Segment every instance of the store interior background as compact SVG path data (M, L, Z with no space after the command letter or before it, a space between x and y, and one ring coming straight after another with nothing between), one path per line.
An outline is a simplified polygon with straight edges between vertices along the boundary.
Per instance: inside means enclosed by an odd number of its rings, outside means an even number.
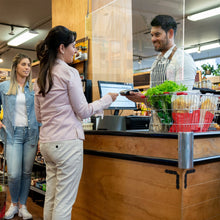
M185 13L185 17L194 13L217 7L220 5L220 0L186 0L184 9L184 1L176 0L159 0L155 1L145 0L132 0L132 26L133 48L133 72L141 72L149 70L154 59L157 54L154 50L152 45L149 30L150 32L150 22L151 20L157 12L174 16L177 21L182 26L179 35L179 41L184 48L188 48L208 43L214 41L219 41L220 37L220 28L219 17L220 15L199 21L190 21L185 18L185 32L183 28L183 10ZM11 65L12 59L16 53L24 53L30 56L32 60L36 60L35 46L40 40L45 38L46 35L52 26L51 4L51 0L44 0L32 1L24 0L20 1L8 0L0 0L1 9L0 20L0 56L4 61L0 64L0 68L10 69ZM220 48L216 48L214 49L191 54L197 63L197 67L200 67L202 63L206 63L208 62L215 65L220 62ZM23 31L27 27L34 30L40 34L35 38L17 47L11 47L7 46L7 42L16 35ZM9 34L13 25L14 35ZM156 6L160 6L158 11Z

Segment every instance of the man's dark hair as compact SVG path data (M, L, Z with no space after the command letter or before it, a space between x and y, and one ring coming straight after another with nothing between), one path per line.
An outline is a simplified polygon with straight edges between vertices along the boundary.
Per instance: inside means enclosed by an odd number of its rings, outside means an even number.
M171 29L175 30L174 31L174 37L176 34L177 28L177 24L173 17L172 17L168 15L159 15L155 17L151 22L151 26L160 26L166 33Z

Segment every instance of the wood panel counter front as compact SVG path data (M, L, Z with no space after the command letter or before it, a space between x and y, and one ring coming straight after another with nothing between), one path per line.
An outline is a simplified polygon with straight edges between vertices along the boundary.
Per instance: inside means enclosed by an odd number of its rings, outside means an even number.
M177 134L157 134L125 132L95 131L87 131L84 146L84 165L82 177L76 202L73 208L72 219L83 220L220 220L220 132L206 133L192 133L193 140L192 151L192 167L188 168L181 168L180 157L180 136Z

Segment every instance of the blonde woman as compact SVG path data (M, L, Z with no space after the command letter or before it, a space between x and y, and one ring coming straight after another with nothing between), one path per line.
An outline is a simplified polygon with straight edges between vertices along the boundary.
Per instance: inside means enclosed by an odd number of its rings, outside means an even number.
M12 68L10 76L10 81L5 81L0 84L0 105L2 105L4 116L2 121L0 121L0 137L5 146L6 154L9 190L11 197L11 204L5 215L5 219L12 219L17 214L24 219L31 219L32 215L27 211L26 204L30 186L32 168L36 153L38 140L38 123L36 120L34 106L34 92L32 87L31 60L28 56L21 54L17 54L13 60Z

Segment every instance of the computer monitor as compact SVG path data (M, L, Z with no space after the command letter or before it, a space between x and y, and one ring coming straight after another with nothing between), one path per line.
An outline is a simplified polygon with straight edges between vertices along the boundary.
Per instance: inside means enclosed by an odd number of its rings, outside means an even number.
M102 81L98 81L98 85L100 94L100 97L102 97L108 93L110 92L113 93L118 93L122 90L133 89L133 85L132 83L114 82ZM125 109L130 110L134 110L137 108L135 102L131 101L124 96L121 96L120 93L116 100L112 103L108 109L112 109L115 110L114 113L114 115L118 115L119 111L119 110L123 110Z
M91 103L92 101L92 81L87 79L82 79L82 82L84 94L88 103Z

